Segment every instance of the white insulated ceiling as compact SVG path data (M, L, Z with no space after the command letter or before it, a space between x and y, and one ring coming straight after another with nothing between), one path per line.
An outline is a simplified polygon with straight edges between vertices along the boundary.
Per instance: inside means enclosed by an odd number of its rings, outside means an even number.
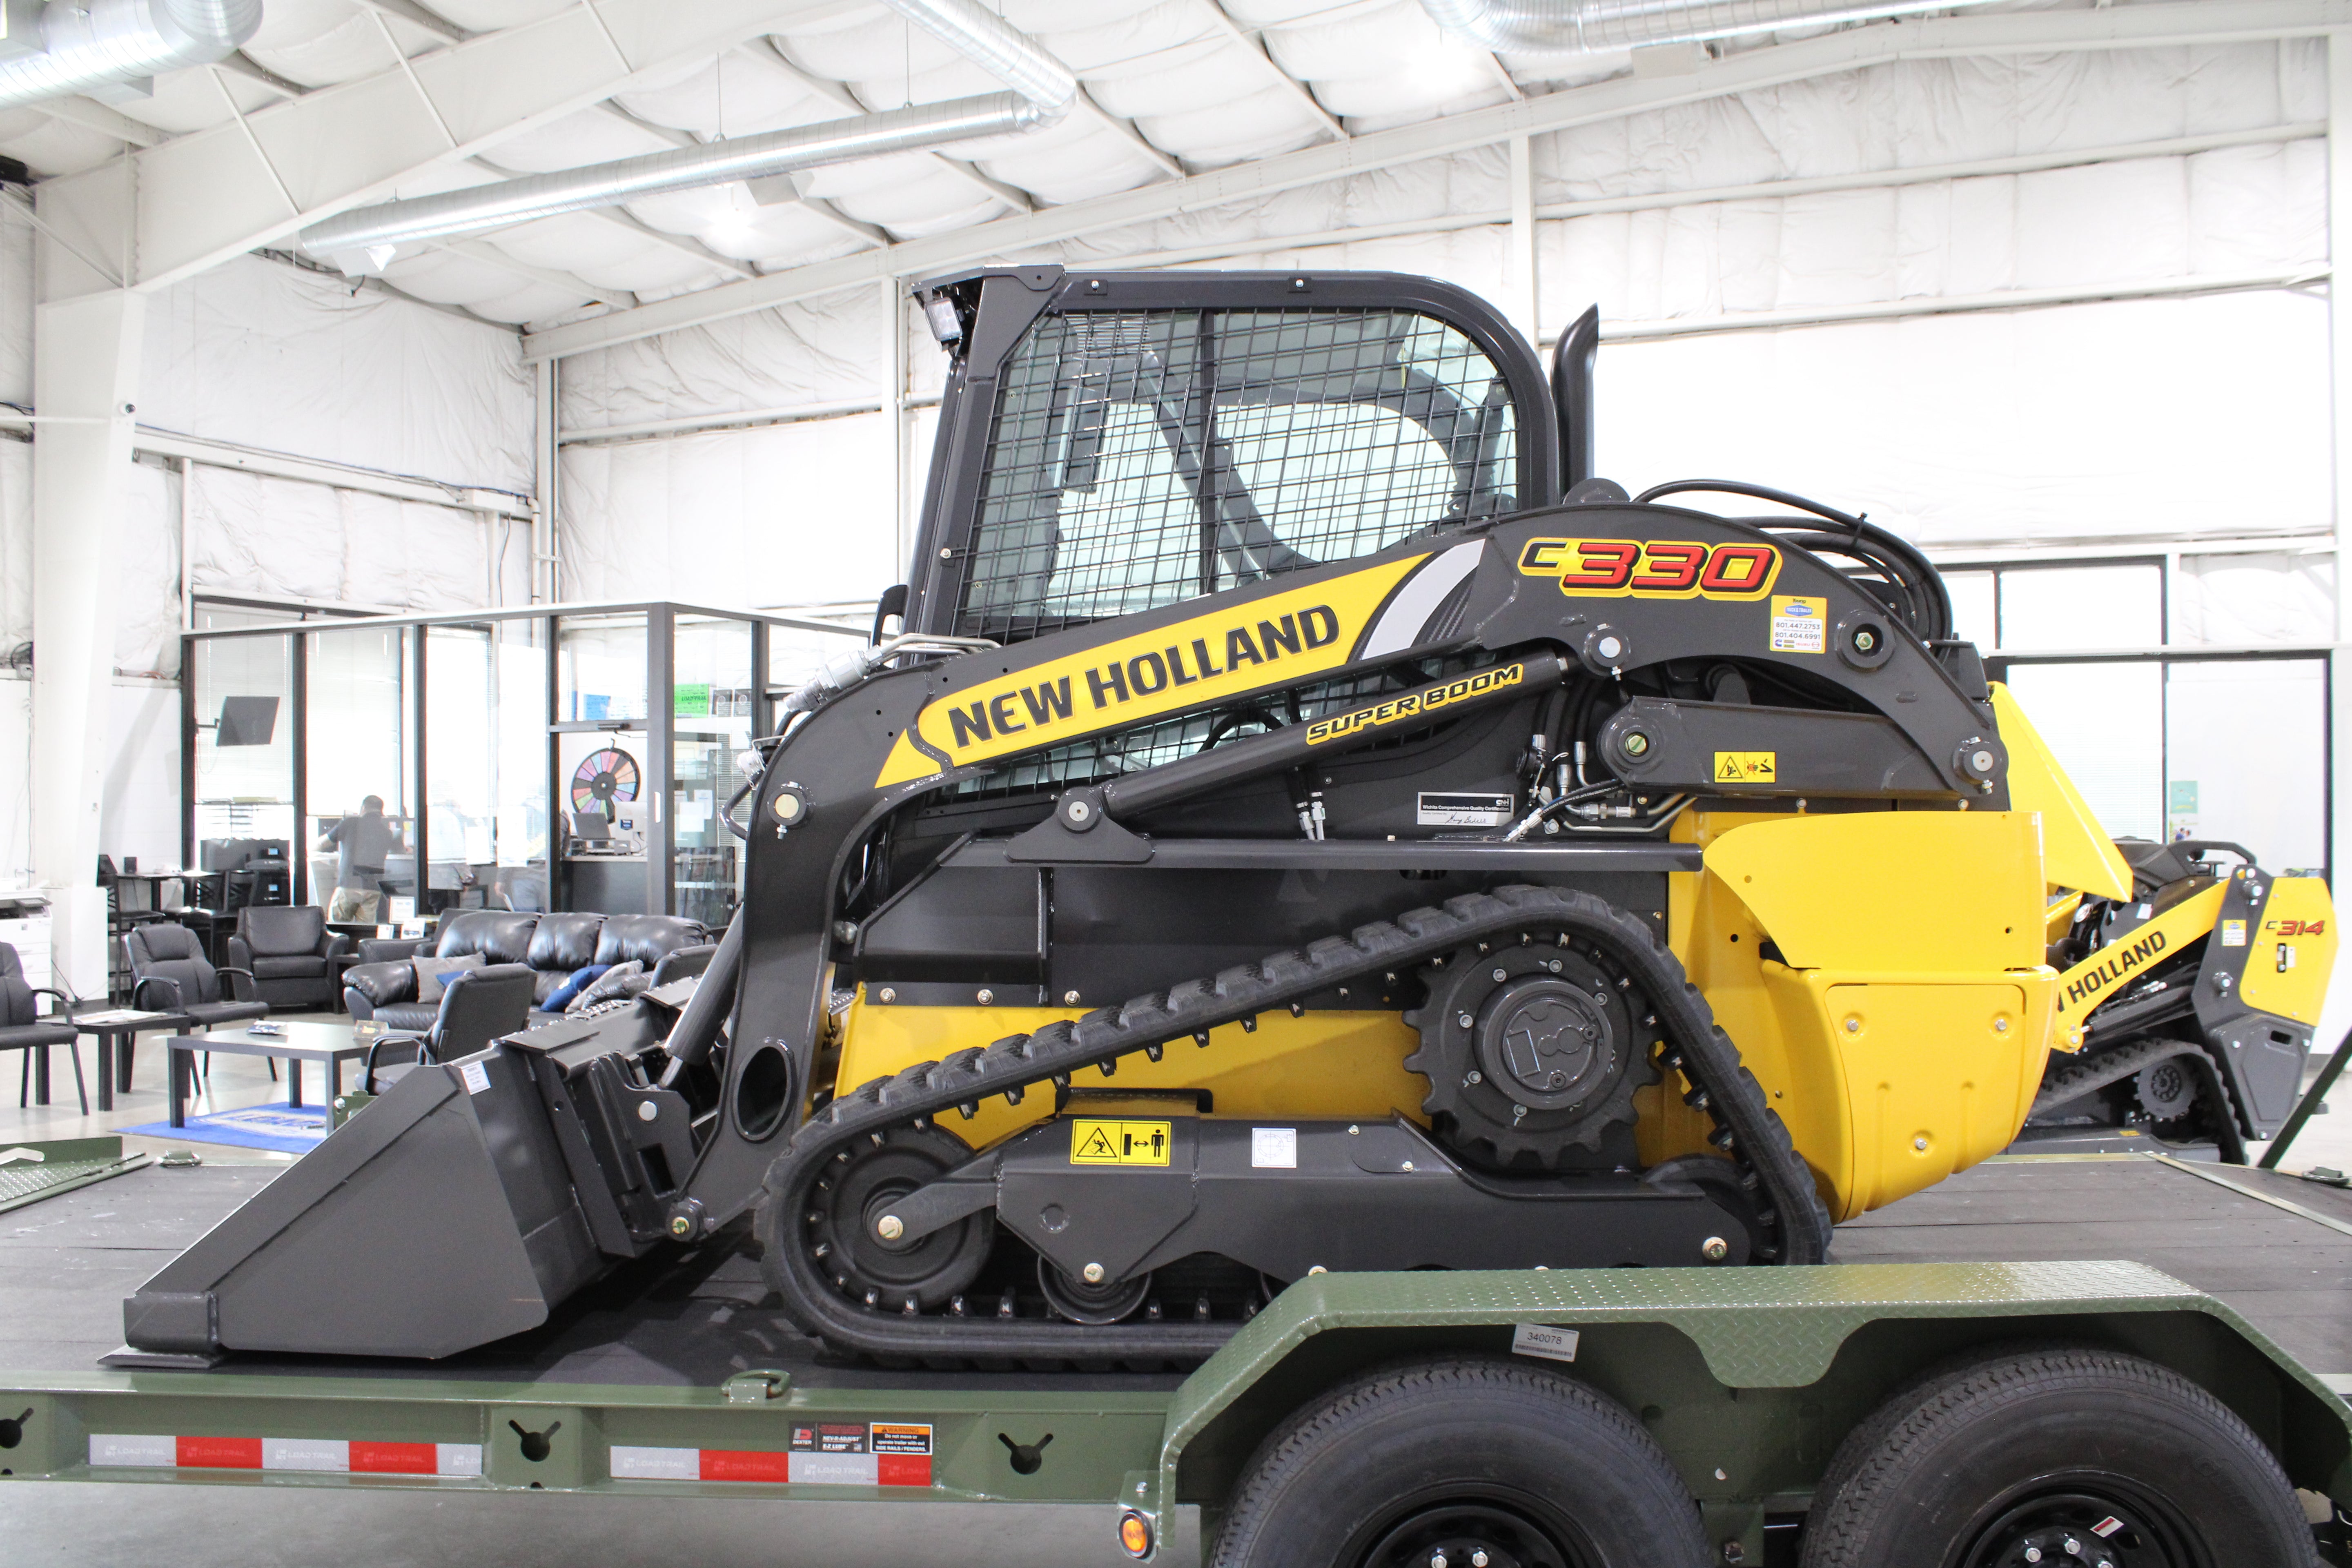
M473 239L403 247L383 275L399 290L499 322L543 326L868 248L1504 100L1570 79L1556 63L1502 60L1439 32L1416 0L989 0L1005 17L1076 74L1091 101L1048 131L819 169L799 177L800 201L762 206L738 183L520 225ZM1001 84L879 4L844 3L779 5L776 31L497 146L471 162L452 161L398 188L408 196L898 107L997 90ZM23 160L38 177L77 173L121 153L126 134L150 142L218 125L291 94L369 76L475 35L528 24L578 5L580 0L267 0L264 26L237 58L159 77L153 97L109 110L79 98L0 111L0 153ZM1580 61L1580 79L1623 69L1622 56Z

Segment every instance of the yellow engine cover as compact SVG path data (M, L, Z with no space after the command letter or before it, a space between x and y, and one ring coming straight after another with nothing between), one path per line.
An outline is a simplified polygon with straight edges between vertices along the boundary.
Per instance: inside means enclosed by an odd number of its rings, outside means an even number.
M2014 1139L2039 1088L2051 1042L2057 975L2044 962L2045 887L2040 822L2032 812L1877 811L1790 816L1720 816L1691 821L1686 836L1706 847L1706 872L1675 878L1675 945L1786 1124L1836 1218L1847 1218L1916 1191L1998 1152ZM1645 1159L1682 1151L1701 1129L1669 1123L1665 1138L1643 1149Z

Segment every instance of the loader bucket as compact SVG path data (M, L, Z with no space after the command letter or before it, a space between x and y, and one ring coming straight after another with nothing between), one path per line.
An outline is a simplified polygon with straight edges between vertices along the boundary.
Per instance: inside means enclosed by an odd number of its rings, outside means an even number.
M606 1268L577 1201L544 1103L522 1054L501 1043L470 1058L418 1067L149 1280L124 1303L127 1349L108 1359L120 1364L207 1364L227 1351L292 1352L428 1358L443 1357L541 1324L553 1306Z

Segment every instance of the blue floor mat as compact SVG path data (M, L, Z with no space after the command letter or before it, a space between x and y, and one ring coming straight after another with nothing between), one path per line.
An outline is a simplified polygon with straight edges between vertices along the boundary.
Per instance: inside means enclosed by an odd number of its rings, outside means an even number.
M185 1127L174 1128L164 1121L121 1129L121 1133L170 1141L216 1143L301 1154L316 1148L328 1133L329 1112L327 1107L308 1105L297 1110L281 1101L201 1115L188 1115Z

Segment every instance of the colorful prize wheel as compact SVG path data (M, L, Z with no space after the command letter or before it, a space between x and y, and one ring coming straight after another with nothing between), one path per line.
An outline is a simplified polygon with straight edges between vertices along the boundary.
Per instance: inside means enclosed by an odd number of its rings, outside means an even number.
M576 813L597 812L610 817L614 802L631 802L636 800L640 785L640 773L637 763L628 752L609 746L589 755L576 767L571 784L572 807Z

